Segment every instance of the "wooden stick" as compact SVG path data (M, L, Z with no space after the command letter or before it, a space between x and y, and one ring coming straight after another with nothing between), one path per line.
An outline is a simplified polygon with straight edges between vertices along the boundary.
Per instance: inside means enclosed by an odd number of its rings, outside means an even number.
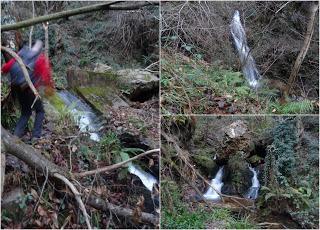
M88 215L84 204L81 198L81 195L73 184L64 176L58 173L54 173L54 177L58 178L59 179L65 183L70 189L73 193L77 201L85 219L86 223L88 227L88 229L92 229L89 219L89 215Z
M140 154L122 162L107 166L93 170L80 173L77 173L73 175L76 177L82 177L104 172L113 170L123 166L128 163L132 161L147 155L152 154L150 153L160 152L160 149L153 149Z

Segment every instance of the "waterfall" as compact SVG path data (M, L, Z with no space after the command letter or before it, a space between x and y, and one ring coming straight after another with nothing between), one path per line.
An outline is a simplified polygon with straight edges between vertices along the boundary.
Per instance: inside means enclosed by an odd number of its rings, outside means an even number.
M257 177L257 173L255 169L249 166L250 171L253 172L253 176L251 182L252 180L252 184L247 193L245 196L246 198L254 200L257 199L258 195L258 193L260 185L259 181Z
M223 167L224 166L220 167L214 179L212 179L210 185L211 185L203 196L205 200L220 200L220 196L219 195L215 190L218 190L216 191L221 192L221 189L224 183L222 181L223 171Z
M134 165L135 164L130 163L128 167L128 170L130 173L135 175L138 176L144 185L148 190L152 191L154 184L156 184L158 183L157 179L150 174L144 171L139 167Z
M81 132L90 132L90 139L95 140L93 141L99 142L100 140L99 130L102 128L102 122L90 107L84 102L68 91L64 90L58 92L58 94L65 104L70 111L76 123L79 127ZM128 171L132 174L138 176L144 185L148 190L152 191L153 185L159 182L152 175L144 171L138 166L130 162L128 166Z
M250 52L250 50L247 44L247 41L245 32L240 20L240 16L239 11L236 10L233 17L232 21L230 25L231 34L233 38L240 60L242 68L242 71L248 82L251 88L256 88L259 86L258 82L261 77L256 67L255 61L254 60Z

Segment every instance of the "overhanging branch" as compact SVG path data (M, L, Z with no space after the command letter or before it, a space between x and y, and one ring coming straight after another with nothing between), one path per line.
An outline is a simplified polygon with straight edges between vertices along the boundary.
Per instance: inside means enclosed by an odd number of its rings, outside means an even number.
M156 5L159 3L155 2L150 2L134 3L130 5L112 5L114 4L121 3L121 1L118 1L114 2L109 2L87 6L71 10L64 11L55 13L53 14L42 16L31 19L25 20L14 24L6 25L2 25L1 31L6 31L15 30L26 27L44 22L55 20L60 18L64 18L81 14L98 11L103 10L131 10L138 9L145 6L152 5Z

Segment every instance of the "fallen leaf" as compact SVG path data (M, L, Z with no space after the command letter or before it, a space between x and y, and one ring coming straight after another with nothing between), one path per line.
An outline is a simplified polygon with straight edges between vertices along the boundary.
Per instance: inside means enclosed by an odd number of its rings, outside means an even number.
M37 209L39 215L42 216L47 216L47 212L45 211L41 205L39 205Z

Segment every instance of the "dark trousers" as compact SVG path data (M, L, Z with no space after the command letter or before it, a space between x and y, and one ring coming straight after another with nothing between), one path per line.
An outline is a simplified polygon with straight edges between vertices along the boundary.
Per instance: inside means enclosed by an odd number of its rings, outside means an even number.
M41 137L42 127L45 112L44 111L43 105L41 100L39 98L36 102L31 110L31 106L35 98L35 96L29 87L25 88L27 89L22 89L18 86L13 86L13 92L14 94L17 98L21 107L21 115L17 123L14 133L15 136L21 137L25 134L25 130L31 115L32 115L32 110L35 110L36 113L34 125L32 133L32 137L38 138Z

